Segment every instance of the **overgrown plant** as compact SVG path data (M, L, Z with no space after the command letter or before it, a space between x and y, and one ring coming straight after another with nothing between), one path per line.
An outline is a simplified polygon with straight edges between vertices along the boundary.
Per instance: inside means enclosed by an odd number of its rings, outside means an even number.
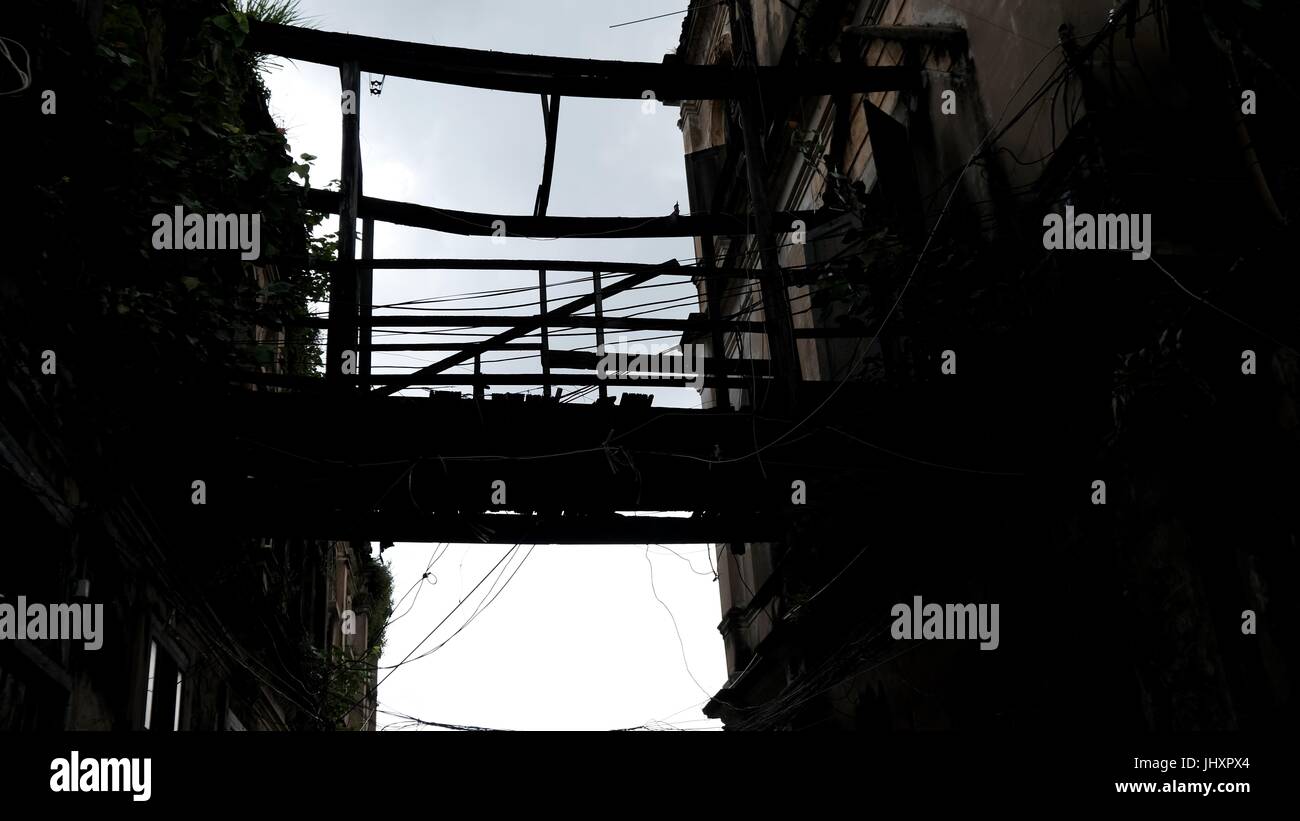
M300 0L236 0L228 9L228 13L219 24L233 32L240 32L240 38L248 33L248 20L274 24L317 29L316 18L307 16L302 12ZM265 71L282 67L281 63L271 55L259 54L254 58L259 71Z

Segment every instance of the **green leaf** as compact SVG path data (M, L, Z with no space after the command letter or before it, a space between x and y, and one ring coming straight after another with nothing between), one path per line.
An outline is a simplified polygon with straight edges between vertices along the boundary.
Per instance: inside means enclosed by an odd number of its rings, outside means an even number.
M158 117L162 112L158 106L148 102L132 101L129 105L149 117Z
M231 34L231 38L236 46L242 46L249 29L247 17L238 11L233 13L217 16L211 19L214 25Z

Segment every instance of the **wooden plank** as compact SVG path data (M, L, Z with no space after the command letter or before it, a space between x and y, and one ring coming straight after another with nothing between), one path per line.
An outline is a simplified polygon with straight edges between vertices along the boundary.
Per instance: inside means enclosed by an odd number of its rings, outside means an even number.
M358 262L358 268L370 268L377 270L487 270L495 271L534 270L544 267L549 271L562 272L599 272L615 274L631 273L660 268L663 263L645 263L538 259L526 260L449 258L383 258ZM662 274L707 278L725 278L758 279L763 273L757 269L723 268L710 268L706 265L682 265L677 269L663 270Z
M718 236L738 236L750 234L745 217L721 214L675 215L647 217L589 217L516 215L460 211L362 196L357 214L362 218L468 236L487 236L500 235L494 225L504 223L506 236L546 238L640 238L691 237L707 234ZM793 230L793 222L801 219L807 228L818 225L835 215L823 209L773 213L774 230L785 232ZM310 188L307 193L307 209L328 213L338 213L338 192Z
M594 314L597 323L595 330L597 349L603 353L605 349L603 306L602 277L602 271L594 271L593 276ZM603 384L598 387L598 398L603 402L608 399L608 388Z
M637 317L596 317L588 315L569 315L551 325L552 330L563 328L645 331L685 331L704 332L714 328L713 321L706 319L676 319ZM439 327L509 328L530 316L494 315L441 315L437 316L415 315L377 316L374 320L375 328ZM852 327L814 328L794 328L795 338L871 338L869 329ZM722 320L717 324L725 330L753 333L762 333L764 328L762 321ZM323 328L328 326L328 319L316 317L289 320L286 324L297 326ZM482 346L489 341L484 340L475 344ZM463 343L467 347L472 343Z
M769 93L816 96L840 92L866 92L919 87L920 73L914 68L837 63L795 67L764 66L747 72L730 66L593 60L508 53L430 45L251 21L247 46L253 50L330 66L356 59L363 70L391 76L520 93L641 100L647 90L662 102L736 98L758 83Z
M726 358L726 350L722 327L718 323L722 320L723 298L720 284L716 278L709 278L705 280L707 315L711 323L710 334L710 346L711 360L715 363L714 375L720 378L725 376L725 367L721 364ZM702 258L701 262L705 267L712 268L716 254L715 242L711 235L700 236ZM727 391L714 391L714 410L722 412L730 410L730 398Z
M354 60L340 65L341 107L342 116L341 191L326 192L339 216L338 249L338 265L331 270L329 293L330 318L326 348L326 378L342 385L344 375L342 370L345 351L358 352L358 285L355 265L357 212L360 199L361 169L359 134L360 74Z
M462 342L458 343L375 343L370 348L375 351L418 351L461 350L465 348L467 343ZM527 351L541 351L540 343L502 343L494 345L483 346L485 350Z
M542 96L544 119L544 132L546 143L542 177L535 204L534 216L545 216L548 208L551 189L558 132L558 117L561 98L557 95L551 97L548 105L546 96Z
M552 330L560 328L583 328L613 330L680 331L691 330L704 331L712 328L708 319L677 319L638 317L623 318L606 316L599 318L588 315L566 315L555 320L550 326ZM532 320L539 322L538 315L518 315L496 314L472 315L459 314L455 315L411 315L375 316L374 328L433 327L511 328L520 323ZM763 331L763 323L759 321L722 320L723 329L759 333ZM328 327L328 318L313 317L291 320L289 324L311 327Z
M534 217L545 217L548 209L552 180L557 138L559 109L561 97L557 95L547 96L543 95L542 100L546 146L544 156L543 172L536 199ZM543 377L543 395L550 397L552 386L549 377L549 360L546 356L549 346L549 332L547 324L543 322L540 329ZM547 270L544 266L538 269L538 287L539 311L544 317L548 310Z
M460 544L559 544L563 545L638 544L695 544L742 539L753 542L777 540L785 535L786 524L781 516L724 514L707 517L631 516L612 514L605 516L539 516L504 513L463 518L412 513L406 514L301 510L253 510L230 507L225 527L256 537L277 536L339 540L358 538L365 540L406 543L425 542L452 542Z
M373 281L374 269L367 266L356 266L359 285L359 372L365 375L371 374L373 343L372 337L373 325ZM363 261L373 259L374 247L374 220L368 219L363 222L362 247L361 257Z
M385 387L372 393L385 394L410 387L433 386L542 386L544 377L539 373L426 373L421 370L404 374L375 374L367 378L347 377L346 382L353 385L368 384ZM694 377L603 377L586 373L580 374L551 374L553 384L580 386L639 387L643 388L694 387L698 384ZM323 384L320 378L281 374L239 372L231 377L249 384L276 386L310 390L318 388ZM724 384L736 387L750 387L753 380L747 377L728 377ZM702 382L708 387L716 382L716 377L706 374Z
M541 373L497 373L465 374L445 373L418 375L414 374L374 374L364 381L372 385L391 386L397 391L405 387L430 385L467 386L472 385L495 386L541 386L543 382ZM700 382L694 377L660 376L648 377L620 376L600 376L596 374L576 373L552 373L551 384L579 386L637 387L644 389L678 387L696 387ZM749 378L731 377L726 380L726 384L739 387L749 385ZM715 378L707 374L703 379L706 384Z

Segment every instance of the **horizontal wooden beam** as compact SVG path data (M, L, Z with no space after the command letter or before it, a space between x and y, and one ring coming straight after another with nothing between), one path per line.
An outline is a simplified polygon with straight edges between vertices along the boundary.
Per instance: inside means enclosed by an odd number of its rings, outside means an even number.
M542 373L484 373L480 374L434 373L417 372L394 374L373 374L367 377L340 378L342 383L390 386L395 390L407 387L438 386L540 386L545 379ZM670 388L712 386L718 383L717 378L710 374L704 375L702 383L693 377L600 377L595 374L576 374L552 373L550 379L553 384L576 386L594 386L656 388ZM244 384L252 384L312 390L323 387L324 383L320 378L291 375L241 372L231 376L232 380ZM748 377L733 377L725 380L724 385L731 387L750 387L752 380Z
M764 328L762 321L721 320L716 323L706 318L682 319L604 316L600 318L590 315L568 315L548 323L549 329L578 328L641 331L709 331L716 325L724 330L762 334ZM447 327L508 328L533 319L536 315L468 314L430 316L415 315L375 316L372 323L375 329L413 327ZM795 338L868 338L872 335L868 328L794 328ZM287 325L326 328L329 320L322 316L288 320ZM460 347L468 348L477 343L465 342Z
M440 327L508 328L536 319L535 315L479 314L458 314L454 315L416 315L374 316L373 328ZM599 328L619 330L709 330L712 326L709 319L675 319L640 317L625 318L606 316L600 318L590 315L570 315L556 318L547 325L552 330L563 328ZM724 330L762 332L764 323L755 321L724 321L720 322ZM321 316L291 320L294 325L323 328L327 327L328 319ZM467 342L463 347L470 347L471 343Z
M175 505L189 529L211 534L233 528L254 536L290 535L331 539L615 543L779 540L783 531L746 530L768 516L797 528L801 516L860 518L863 498L882 516L912 494L942 499L943 493L976 490L1015 500L1042 480L1038 474L992 479L984 470L1025 470L1008 446L1034 441L1050 427L1041 408L976 380L965 387L944 383L886 392L866 383L803 383L796 406L784 414L653 408L643 403L582 404L497 395L484 402L437 393L430 397L382 397L352 390L323 402L320 394L237 391L205 406L205 436L164 435L157 444L169 457L148 474L164 498L175 498L198 475L208 483L207 505ZM624 516L627 511L693 511L691 518ZM811 489L807 506L794 503L789 488L800 479ZM167 421L178 434L194 418L177 412ZM762 408L766 381L756 391L755 407ZM495 497L496 481L506 482L507 497ZM1062 484L1077 480L1077 473L1062 472ZM803 419L798 437L788 434Z
M391 520L492 523L502 513L576 516L600 523L623 511L699 511L718 516L794 513L789 490L795 478L811 479L810 469L833 476L883 462L881 455L845 449L841 436L818 431L822 424L842 418L851 408L829 407L793 441L778 441L757 457L713 464L710 459L741 457L788 431L797 418L728 414L681 408L655 408L646 402L583 404L499 394L483 401L457 397L444 390L425 397L383 397L357 392L325 402L320 394L251 392L234 395L204 439L177 443L175 466L158 478L164 486L179 486L186 475L208 477L208 504L194 513L234 525L234 510L267 524L288 527L305 519L359 516L378 529ZM492 498L492 486L498 478L508 482L506 498ZM331 439L332 425L344 424L350 435ZM233 415L239 411L261 414L251 419Z
M603 274L627 274L662 268L662 263L642 263L574 260L518 259L416 258L383 258L368 260L358 260L354 267L359 270L441 270L534 271L540 269L556 272L599 272ZM662 274L682 276L757 279L763 275L759 269L731 268L713 268L697 265L683 265L678 268L662 270Z
M535 94L642 100L650 95L662 102L738 98L760 86L767 93L812 96L829 94L897 90L919 87L920 73L914 68L830 63L797 67L760 66L757 70L715 65L706 66L567 58L464 49L324 31L251 21L247 46L253 50L336 67L347 60L357 60L361 69L372 73L479 88Z
M588 217L491 214L454 210L362 196L358 208L360 218L460 235L547 238L596 238L600 239L714 236L744 236L752 232L745 217L722 214L671 215L648 217ZM819 226L834 216L830 211L777 212L773 216L775 230L782 234L796 229L795 222L801 222L804 230ZM307 192L307 208L326 213L337 213L339 208L338 192L310 188Z
M700 517L609 515L600 517L564 515L493 514L468 517L362 512L259 510L230 507L228 527L246 535L261 537L309 538L397 542L445 542L461 544L549 544L572 545L599 544L703 544L733 541L774 541L782 538L789 524L781 517L749 514ZM209 513L218 515L223 509L216 505Z
M371 351L428 351L463 350L470 347L470 343L465 342L457 343L379 343L371 345ZM480 350L505 351L540 351L542 346L538 343L496 343L478 346Z

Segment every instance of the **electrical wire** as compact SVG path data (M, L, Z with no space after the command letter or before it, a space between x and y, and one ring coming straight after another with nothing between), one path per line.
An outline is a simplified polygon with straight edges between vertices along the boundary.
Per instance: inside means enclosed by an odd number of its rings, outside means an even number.
M19 94L31 87L31 55L23 44L16 40L8 37L0 36L0 57L4 58L18 75L19 86L15 89L0 92L0 96L10 96ZM26 69L19 68L8 45L11 44L22 51L25 56Z
M672 612L659 596L655 585L653 564L650 557L649 544L645 548L645 557L649 570L649 578L652 594L656 600L669 616L680 648L683 665L688 676L699 690L711 700L714 696L702 687L690 668L677 620Z

